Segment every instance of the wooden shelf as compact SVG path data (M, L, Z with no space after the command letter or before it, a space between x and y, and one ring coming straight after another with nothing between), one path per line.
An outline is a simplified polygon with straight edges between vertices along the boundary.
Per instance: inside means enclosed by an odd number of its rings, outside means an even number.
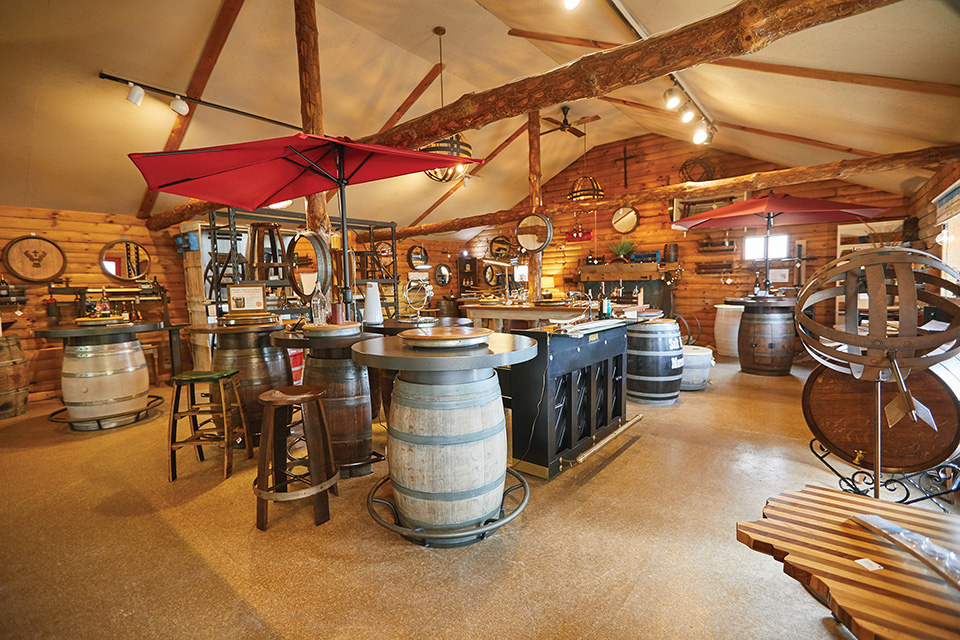
M617 263L605 265L585 265L580 268L580 281L585 282L592 282L622 280L636 281L641 280L659 279L662 272L679 268L677 263L660 263L650 262L633 264L625 263Z

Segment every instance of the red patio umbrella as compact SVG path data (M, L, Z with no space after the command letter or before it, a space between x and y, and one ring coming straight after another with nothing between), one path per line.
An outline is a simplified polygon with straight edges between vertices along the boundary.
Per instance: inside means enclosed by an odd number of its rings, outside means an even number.
M250 210L274 203L337 188L339 192L344 274L343 301L349 306L352 298L347 249L345 186L465 163L481 163L481 160L355 142L349 139L299 133L292 136L196 149L130 154L131 159L139 169L152 190L208 200Z
M672 224L672 228L684 231L707 228L766 227L764 247L765 259L765 270L764 289L769 292L769 239L771 228L777 226L833 222L858 221L872 218L888 209L820 199L796 197L783 193L777 194L769 193L681 219Z

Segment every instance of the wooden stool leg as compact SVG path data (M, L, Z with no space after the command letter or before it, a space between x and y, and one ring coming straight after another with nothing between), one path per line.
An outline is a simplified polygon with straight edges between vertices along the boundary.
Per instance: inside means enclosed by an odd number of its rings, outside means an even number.
M323 451L325 452L326 470L326 477L329 478L335 475L339 475L334 456L332 446L332 442L326 422L325 411L323 403L318 400L317 403L319 410L319 418L321 426L321 436L323 440ZM339 496L338 484L334 484L329 491L335 496Z
M325 480L329 478L327 474L327 456L323 442L323 434L325 430L320 420L317 401L308 401L301 404L304 427L304 434L307 445L308 455L308 462L311 485L321 484ZM314 508L315 524L320 525L330 519L327 491L321 491L312 496ZM311 424L316 425L317 428L309 428Z
M193 411L197 405L195 385L192 381L189 385L189 410ZM199 422L197 414L192 414L189 417L192 436L196 437L199 429ZM198 462L204 462L204 456L201 445L197 444L195 448Z
M168 428L168 481L172 482L177 479L176 460L176 449L175 445L177 434L177 414L179 407L181 388L179 385L175 385L173 400L170 410L170 418Z
M226 395L227 389L223 379L218 381L221 403L220 410L223 417L223 427L224 433L223 437L224 455L224 478L228 478L232 471L233 437L232 412Z
M237 407L239 413L248 459L253 459L253 440L252 425L248 424L246 417L243 411L242 403L240 399L240 394L236 376L232 376L231 380Z
M287 448L291 431L290 426L291 414L289 406L279 406L274 409L279 418L275 418L275 427L274 445L271 450L273 457L273 464L276 477L274 485L278 487L276 492L287 492L289 479L286 472L288 468L287 453Z
M274 432L274 407L268 406L264 410L262 422L260 447L258 461L257 488L265 492L271 485L271 474L273 477L272 484L276 484L278 480L276 468L270 469L271 452L275 445ZM269 501L257 495L257 528L262 531L267 531L268 505Z

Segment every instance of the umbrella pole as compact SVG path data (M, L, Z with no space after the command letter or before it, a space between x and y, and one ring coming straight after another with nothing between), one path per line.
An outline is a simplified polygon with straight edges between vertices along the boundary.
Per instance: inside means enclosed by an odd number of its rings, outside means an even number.
M340 181L339 188L340 214L340 221L342 241L342 253L343 281L341 284L341 297L344 307L344 315L346 321L354 321L352 287L352 276L349 265L349 254L348 234L346 216L345 191L345 184ZM343 156L343 152L341 148L341 163Z
M765 267L764 288L764 293L769 294L771 285L770 278L770 266L769 245L772 223L772 216L766 216L766 232L764 240Z

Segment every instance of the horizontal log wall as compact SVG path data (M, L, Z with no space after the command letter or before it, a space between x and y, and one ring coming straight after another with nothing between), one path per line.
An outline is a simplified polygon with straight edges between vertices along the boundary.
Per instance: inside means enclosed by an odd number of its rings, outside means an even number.
M909 201L910 218L915 219L916 231L920 248L942 257L942 247L936 243L935 239L942 229L942 225L937 223L936 207L932 200L960 178L960 162L943 167L912 196Z
M590 252L603 256L608 263L613 257L610 242L626 237L635 242L635 252L662 251L666 244L677 243L682 270L675 294L675 311L689 319L695 317L703 327L699 344L714 345L715 306L726 298L752 294L756 271L764 269L762 264L742 260L742 240L745 235L763 235L763 229L712 230L686 233L670 229L670 202L664 201L637 206L641 220L638 229L623 237L613 229L610 220L613 211L585 209L580 215L564 214L554 218L554 239L543 255L543 275L555 277L565 290L579 288L578 270ZM563 202L575 179L583 174L595 176L609 197L680 182L679 168L690 157L705 156L716 169L715 179L783 168L766 162L651 134L596 147L588 152L585 160L578 159L543 186L544 203ZM903 218L908 214L904 197L837 180L829 180L791 186L781 190L796 196L831 199L890 208L881 218ZM806 256L816 258L805 263L806 278L836 256L836 223L775 228L774 233L788 233L791 247L801 240L806 244ZM487 254L489 240L501 233L514 239L515 222L496 228L487 229L468 244L472 256L479 257ZM709 238L714 241L728 238L737 245L737 251L725 253L703 251L698 244ZM574 227L576 217L585 230L594 230L595 239L588 242L566 242L564 235ZM732 261L734 268L722 274L698 274L696 267ZM832 322L832 308L822 304L818 321ZM624 184L623 157L625 148L627 158L627 188ZM526 200L514 208L530 208ZM549 153L549 142L543 152Z
M131 216L19 207L0 206L0 248L12 239L33 233L56 243L65 253L68 262L62 278L70 278L70 286L117 287L128 284L103 275L97 260L100 250L106 244L124 237L145 247L151 258L148 279L156 276L160 284L169 290L171 319L176 323L187 323L184 288L184 271L180 254L175 252L171 237L166 231L150 232L145 227L143 221ZM27 285L28 301L21 309L23 316L15 317L16 307L0 306L0 316L5 320L16 319L16 323L4 335L18 335L28 359L31 377L30 392L33 398L53 397L59 393L63 345L61 340L34 338L33 331L51 327L46 302L50 297L46 283L30 283L22 281L10 273L5 264L0 263L0 273L10 285ZM170 364L169 344L166 332L138 334L141 341L160 344L161 375L169 372ZM77 314L69 296L56 296L61 314L61 325L72 322ZM162 321L162 305L158 302L146 302L139 305L146 321ZM185 370L191 368L188 350L184 347L182 354Z

